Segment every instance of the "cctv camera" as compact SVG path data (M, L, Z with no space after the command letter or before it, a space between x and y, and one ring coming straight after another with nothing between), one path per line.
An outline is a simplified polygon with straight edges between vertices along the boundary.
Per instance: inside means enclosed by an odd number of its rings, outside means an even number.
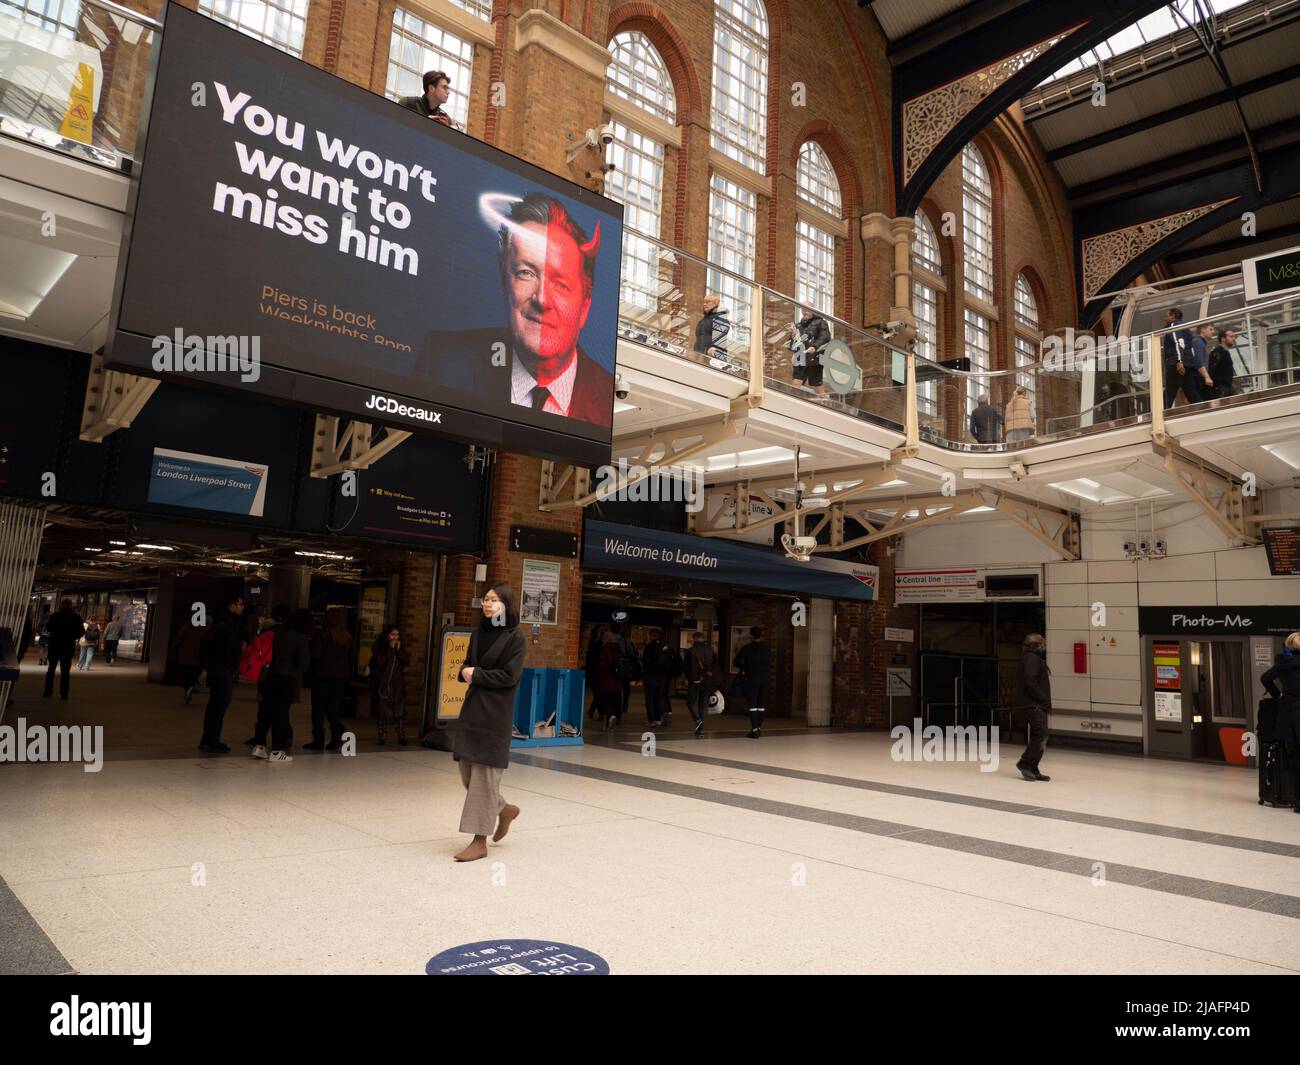
M620 372L615 379L615 395L618 400L626 400L629 394L629 390Z
M791 536L785 533L781 538L782 547L790 557L800 561L809 561L817 546L817 539L812 536Z
M608 145L614 141L614 127L612 121L599 127L598 134L601 144Z

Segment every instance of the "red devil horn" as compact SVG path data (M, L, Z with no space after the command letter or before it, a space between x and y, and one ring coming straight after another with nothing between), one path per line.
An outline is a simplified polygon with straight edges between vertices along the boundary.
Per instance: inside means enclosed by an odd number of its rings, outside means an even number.
M579 245L579 249L585 259L591 260L595 258L599 250L600 242L600 224L597 220L592 237L584 244Z

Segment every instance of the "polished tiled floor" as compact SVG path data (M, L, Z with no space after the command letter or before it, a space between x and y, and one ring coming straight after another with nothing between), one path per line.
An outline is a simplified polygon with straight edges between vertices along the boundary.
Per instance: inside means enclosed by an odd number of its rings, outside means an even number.
M496 938L546 938L587 948L607 959L614 972L1292 972L1300 970L1300 815L1257 806L1252 771L1076 751L1048 751L1049 784L1023 782L1008 748L998 773L980 773L972 763L896 763L884 734L809 732L748 739L723 735L662 740L654 756L603 736L588 746L523 754L505 775L504 793L524 810L511 835L479 863L453 864L462 791L450 755L413 748L345 757L300 754L292 765L270 766L243 756L114 758L96 775L69 765L0 765L0 874L15 898L0 908L0 969L14 971L153 972L421 972L430 956L459 944Z

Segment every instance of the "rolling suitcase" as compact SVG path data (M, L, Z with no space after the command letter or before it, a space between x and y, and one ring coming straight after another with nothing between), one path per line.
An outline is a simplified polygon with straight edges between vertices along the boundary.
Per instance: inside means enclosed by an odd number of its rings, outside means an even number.
M1294 805L1295 797L1292 793L1290 768L1287 750L1276 738L1276 719L1278 708L1275 700L1270 697L1260 701L1257 718L1259 791L1259 805L1267 804L1277 807L1289 807Z

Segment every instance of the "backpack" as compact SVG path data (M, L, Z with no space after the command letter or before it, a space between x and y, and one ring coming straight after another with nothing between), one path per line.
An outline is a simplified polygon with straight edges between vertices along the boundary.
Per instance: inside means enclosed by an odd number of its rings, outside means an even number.
M643 673L641 665L635 656L622 651L613 666L614 676L621 681L627 682L643 680Z
M270 664L274 647L275 629L268 629L257 636L243 650L240 662L239 673L244 680L255 683L259 681Z

